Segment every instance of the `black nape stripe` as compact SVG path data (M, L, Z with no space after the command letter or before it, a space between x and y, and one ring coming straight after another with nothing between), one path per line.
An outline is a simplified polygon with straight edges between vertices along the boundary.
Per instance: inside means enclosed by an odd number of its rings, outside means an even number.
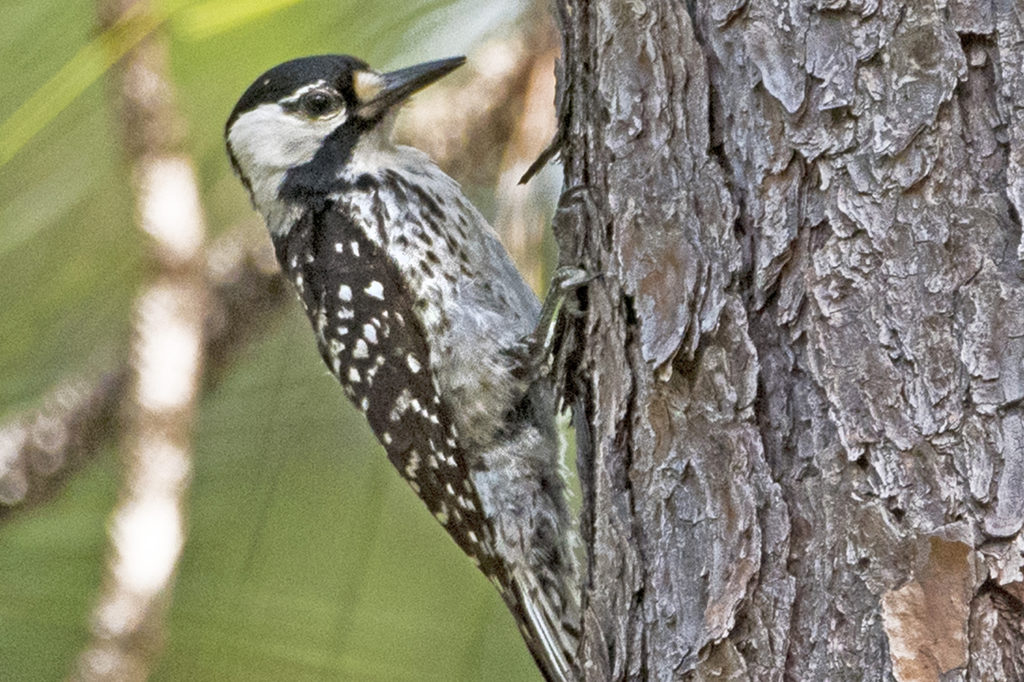
M349 162L354 148L363 134L373 127L375 122L352 117L327 136L312 159L305 164L290 169L286 174L278 193L278 197L283 200L299 200L308 201L324 197L332 192L343 189L346 184L338 179L338 171ZM361 176L358 182L368 176Z

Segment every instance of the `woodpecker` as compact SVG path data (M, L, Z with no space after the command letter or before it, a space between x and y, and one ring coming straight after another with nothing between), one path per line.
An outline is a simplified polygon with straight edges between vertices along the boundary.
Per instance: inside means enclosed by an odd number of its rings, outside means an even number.
M419 150L395 144L390 137L395 114L410 95L464 64L465 57L442 59L382 74L352 56L328 55L296 59L276 66L257 78L241 97L225 125L230 162L264 218L280 264L310 319L322 360L366 418L392 464L465 553L496 586L516 620L530 650L547 680L576 680L574 664L578 631L578 583L552 391L548 382L525 370L541 307L489 225L453 181Z

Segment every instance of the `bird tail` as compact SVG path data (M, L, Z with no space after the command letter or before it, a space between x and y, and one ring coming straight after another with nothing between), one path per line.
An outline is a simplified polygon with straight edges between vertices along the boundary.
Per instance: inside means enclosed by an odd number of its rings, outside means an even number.
M551 594L543 588L533 571L513 569L509 578L509 584L502 592L504 599L516 618L521 632L531 654L548 682L575 682L579 677L574 664L576 658L579 632L578 623L578 608L575 603L567 603L568 595Z

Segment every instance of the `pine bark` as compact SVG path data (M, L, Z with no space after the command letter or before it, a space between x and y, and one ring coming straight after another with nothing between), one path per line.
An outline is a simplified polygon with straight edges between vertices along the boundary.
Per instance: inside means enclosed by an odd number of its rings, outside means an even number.
M1024 680L1024 242L1024 13L1014 0L927 2L864 0L773 1L559 0L564 46L559 88L565 191L554 223L562 260L599 276L580 292L583 315L567 318L558 364L568 401L581 405L583 516L586 556L581 663L585 679L886 680Z

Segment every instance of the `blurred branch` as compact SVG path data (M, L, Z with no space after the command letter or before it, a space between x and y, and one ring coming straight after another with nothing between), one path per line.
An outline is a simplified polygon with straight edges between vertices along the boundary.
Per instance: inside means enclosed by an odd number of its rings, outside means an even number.
M100 448L123 430L122 400L128 387L129 369L126 364L96 377L71 379L52 390L44 400L41 409L17 416L0 426L0 523L18 512L44 503L60 492L71 474L90 461ZM206 278L210 284L204 340L204 389L214 386L243 346L264 330L292 295L280 277L269 246L253 225L234 229L207 249Z
M127 384L127 368L122 368L90 381L82 379L68 382L54 389L43 402L44 407L37 412L20 416L0 427L0 521L14 509L34 506L50 498L54 492L62 488L69 475L81 467L107 439L114 427L120 397Z
M191 471L193 425L201 376L207 286L203 266L205 227L197 179L190 159L180 152L185 130L174 104L173 87L168 78L168 48L162 36L153 35L129 52L116 71L116 101L123 128L122 140L133 176L139 228L145 233L153 266L151 276L136 300L121 448L124 472L119 500L110 522L110 548L106 576L92 619L92 636L71 678L78 680L145 680L162 645L164 618L185 533L185 496ZM123 16L154 11L146 0L99 0L99 15L105 29L118 24Z

